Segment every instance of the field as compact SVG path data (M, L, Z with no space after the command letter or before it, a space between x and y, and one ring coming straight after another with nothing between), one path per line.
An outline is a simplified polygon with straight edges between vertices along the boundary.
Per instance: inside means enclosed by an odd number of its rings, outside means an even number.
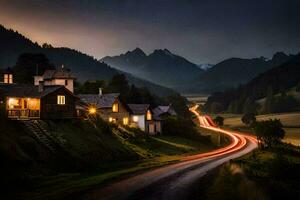
M284 128L286 132L286 136L284 139L285 142L295 144L293 145L300 146L300 114L299 112L295 112L293 113L280 113L276 114L260 115L256 116L257 120L278 119L280 119L284 126ZM232 128L238 128L242 129L246 128L244 124L242 123L241 119L241 115L231 114L224 114L220 116L222 116L225 118L224 123L224 125L229 127Z

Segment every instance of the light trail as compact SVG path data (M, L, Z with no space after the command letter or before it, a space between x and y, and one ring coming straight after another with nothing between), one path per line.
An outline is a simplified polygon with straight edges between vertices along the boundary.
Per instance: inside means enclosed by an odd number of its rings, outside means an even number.
M197 105L189 109L196 115L201 127L218 133L222 133L226 135L230 138L230 144L224 147L205 153L198 154L182 158L180 162L172 164L148 171L111 184L105 187L90 191L81 199L103 199L116 200L139 199L155 200L158 199L168 200L185 199L188 194L189 189L195 182L209 171L231 160L242 156L257 148L257 141L255 137L238 132L223 129L218 127L209 116L201 116L197 110Z

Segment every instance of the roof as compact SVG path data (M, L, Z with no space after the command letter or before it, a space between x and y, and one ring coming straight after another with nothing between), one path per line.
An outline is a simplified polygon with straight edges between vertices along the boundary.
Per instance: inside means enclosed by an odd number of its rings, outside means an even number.
M168 114L172 116L178 115L177 114L174 109L170 106L159 106L157 107L154 109L153 108L153 113L155 117L158 117L164 114Z
M118 98L120 94L118 93L110 93L108 94L102 94L101 96L97 94L81 94L77 95L81 100L83 103L96 105L97 107L102 108L108 108L112 107L113 103L117 100L115 99Z
M74 77L69 70L64 68L59 68L61 69L51 70L46 70L43 75L44 80L51 79L75 79L75 75Z
M23 84L4 84L0 83L0 94L1 92L4 96L17 97L37 98L39 98L43 97L59 89L65 87L63 86L58 85L52 86L44 86L44 88L42 92L39 92L38 90L38 86Z
M145 114L146 114L147 110L151 107L150 106L149 104L127 104L132 114L140 115Z

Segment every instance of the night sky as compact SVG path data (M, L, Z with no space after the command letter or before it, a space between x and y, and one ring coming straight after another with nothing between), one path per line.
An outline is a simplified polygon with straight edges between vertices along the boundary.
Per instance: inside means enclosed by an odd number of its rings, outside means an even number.
M296 53L300 51L300 1L288 0L184 0L109 0L105 1L97 0L0 0L0 23L9 28L15 29L31 39L41 44L46 42L58 47L63 46L77 49L98 58L108 55L116 55L138 47L142 48L147 53L159 48L166 48L175 53L181 55L198 64L203 63L215 63L230 57L240 57L249 58L262 56L269 57L277 51L283 51L287 53Z

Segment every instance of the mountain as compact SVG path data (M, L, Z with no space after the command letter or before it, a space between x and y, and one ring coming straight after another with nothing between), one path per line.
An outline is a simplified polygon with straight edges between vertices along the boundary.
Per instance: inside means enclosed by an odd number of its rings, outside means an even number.
M122 71L115 69L104 63L97 60L91 56L85 54L73 49L67 48L55 48L50 45L46 44L42 46L36 43L33 43L32 41L15 31L6 29L6 28L0 25L0 69L15 65L16 62L20 54L25 53L41 53L45 54L50 61L57 66L61 66L63 63L66 67L70 68L79 81L94 80L109 80L113 76L119 73L124 73ZM130 83L134 83L139 87L147 87L153 92L158 95L165 95L173 93L173 91L169 89L153 83L141 79L131 74L125 73L127 77Z
M202 73L203 73L203 70L193 63L182 57L172 53L166 49L161 49L155 50L151 54L147 55L139 48L132 50L118 56L106 56L100 60L116 68L127 72L156 83L169 87L176 89L180 84L188 82L192 79L194 79Z
M286 62L278 66L268 70L262 73L254 78L246 84L238 88L234 89L227 90L223 92L217 92L211 95L208 99L205 105L205 109L208 111L215 110L211 107L218 107L218 111L225 111L232 107L237 107L237 112L242 112L243 107L247 102L251 101L253 102L259 99L266 97L269 93L276 94L282 92L286 92L300 83L300 53L299 53ZM273 62L281 62L281 59L277 60L280 56L285 57L281 52L272 58Z
M199 64L198 67L203 70L206 71L214 66L215 65L211 64L205 63L207 64Z
M292 55L287 55L281 52L277 52L279 53L274 54L273 58L267 61L264 57L251 59L231 58L223 61L215 65L204 73L200 74L194 81L185 87L200 92L207 92L222 91L222 90L238 86L238 85L246 83L250 80L255 77L259 74L267 70L277 66L287 61L293 57ZM193 87L192 89L191 84Z

